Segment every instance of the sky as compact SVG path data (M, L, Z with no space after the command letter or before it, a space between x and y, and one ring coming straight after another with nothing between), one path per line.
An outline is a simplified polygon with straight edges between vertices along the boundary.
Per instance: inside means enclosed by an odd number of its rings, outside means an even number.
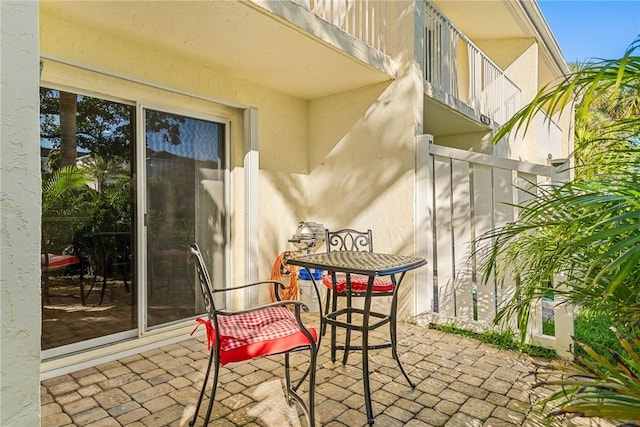
M616 59L622 57L626 49L640 34L640 0L538 0L538 4L561 49L566 62L584 62L590 58L607 59Z

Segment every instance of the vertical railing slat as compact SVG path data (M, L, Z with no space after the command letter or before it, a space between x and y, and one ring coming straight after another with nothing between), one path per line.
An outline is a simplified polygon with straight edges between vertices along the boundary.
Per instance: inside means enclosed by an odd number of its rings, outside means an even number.
M472 272L470 268L471 228L470 174L470 166L468 162L452 160L452 182L456 184L452 188L452 203L453 257L454 265L453 272L455 296L455 316L463 321L473 321L473 293Z
M472 193L474 209L473 215L474 227L476 237L483 235L494 228L493 204L493 185L492 168L486 165L478 164L472 164L474 188ZM483 284L480 271L475 271L476 281L476 290L477 320L481 323L488 325L492 323L496 313L495 306L495 284L493 276L489 278L488 285ZM477 269L481 261L475 258L475 265Z
M436 209L435 213L438 232L436 236L437 260L436 271L437 269L438 300L439 314L448 318L453 318L455 313L453 278L453 258L452 254L453 244L452 235L451 174L451 168L450 159L436 157L435 164L435 191Z
M516 214L513 205L516 201L516 190L514 186L516 175L512 170L494 168L493 172L494 180L493 196L494 200L494 227L502 227L515 220ZM497 310L499 310L514 297L516 283L512 277L507 276L502 283L496 285L496 300ZM504 321L500 326L517 330L517 324L516 319L511 318Z

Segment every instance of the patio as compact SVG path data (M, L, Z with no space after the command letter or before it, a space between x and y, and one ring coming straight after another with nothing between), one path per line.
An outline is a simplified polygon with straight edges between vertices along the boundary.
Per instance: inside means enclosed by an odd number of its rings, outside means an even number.
M388 349L371 351L370 356L372 395L376 426L501 426L542 425L542 417L530 408L533 361L530 357L499 349L475 340L404 323L399 325L400 353L404 365L418 386L413 390L408 387ZM91 368L43 381L41 385L42 426L185 426L191 417L202 381L208 354L204 337L200 336L185 341ZM281 357L259 359L250 363L229 365L221 370L220 383L211 426L306 426L300 410L289 411L284 402L280 379L284 370ZM347 365L331 362L328 355L329 345L324 341L318 360L316 406L317 421L320 425L334 427L366 425L366 418L363 401L359 352L352 354ZM372 333L374 339L384 339L385 330ZM309 358L301 354L294 359L292 365ZM601 425L595 422L587 422L581 425Z

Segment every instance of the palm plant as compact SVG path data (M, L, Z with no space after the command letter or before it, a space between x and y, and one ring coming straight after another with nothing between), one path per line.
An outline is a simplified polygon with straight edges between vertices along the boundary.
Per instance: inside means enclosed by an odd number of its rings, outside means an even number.
M537 374L544 378L538 385L552 386L556 389L540 402L551 416L568 416L575 415L628 421L627 426L638 426L632 422L640 420L640 382L637 377L640 372L640 337L629 340L619 336L620 343L625 352L623 355L616 354L613 362L582 342L576 342L585 351L586 355L567 365L558 363L543 367Z
M54 215L59 216L65 211L77 209L79 205L71 200L77 191L86 187L89 180L87 171L83 168L72 165L67 165L48 173L43 173L42 188L42 213L43 217Z
M635 336L620 339L622 351L604 358L584 344L584 355L577 355L574 364L554 366L544 384L562 387L541 402L551 416L570 414L626 420L640 421L640 357L638 350L640 323L640 194L640 113L638 109L640 89L640 37L630 45L623 58L583 64L558 84L542 89L532 102L513 117L495 136L495 141L520 128L526 129L537 111L544 109L551 114L577 101L576 124L575 180L560 186L538 186L531 192L532 200L520 207L520 215L517 221L481 236L477 243L482 261L485 284L494 275L499 282L513 275L517 285L513 298L499 310L496 321L516 316L523 340L529 318L529 308L542 297L551 294L566 302L610 314L613 324L623 326Z

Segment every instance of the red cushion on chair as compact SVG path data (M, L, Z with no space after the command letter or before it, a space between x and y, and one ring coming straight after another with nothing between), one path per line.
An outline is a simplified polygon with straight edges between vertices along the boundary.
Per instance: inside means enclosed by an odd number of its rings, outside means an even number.
M287 307L268 307L270 308L252 312L228 316L218 315L220 341L220 361L222 365L233 362L238 362L272 354L283 352L309 344L309 340L301 330L292 312ZM316 342L317 340L317 331L313 328L308 328Z
M44 264L46 263L45 255L41 253L41 266L43 270L53 270L72 265L79 264L81 259L77 256L71 255L59 255L48 253L47 255L49 263L48 266Z
M357 274L351 274L351 289L355 292L365 292L370 276ZM390 280L386 280L380 277L375 277L373 284L373 293L388 292L393 291L394 285ZM336 289L339 294L345 292L347 285L346 273L336 273ZM332 274L327 274L323 276L323 283L328 289L333 289Z

